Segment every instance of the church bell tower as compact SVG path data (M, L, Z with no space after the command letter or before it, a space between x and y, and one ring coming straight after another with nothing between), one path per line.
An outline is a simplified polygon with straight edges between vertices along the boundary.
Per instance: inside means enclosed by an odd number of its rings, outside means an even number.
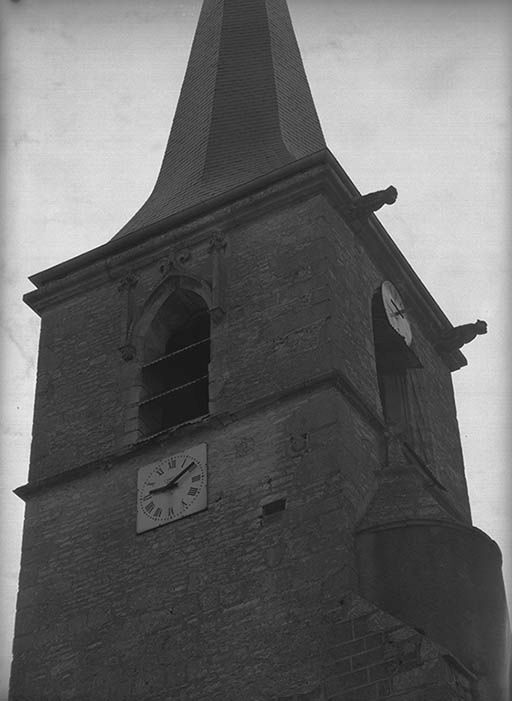
M499 549L484 533L472 526L450 373L467 364L460 347L483 327L454 329L374 214L397 197L393 187L363 197L325 145L285 0L205 0L161 169L151 196L121 230L104 245L33 276L26 302L42 319L29 483L16 490L26 505L10 701L376 701L507 701L506 660L508 629Z

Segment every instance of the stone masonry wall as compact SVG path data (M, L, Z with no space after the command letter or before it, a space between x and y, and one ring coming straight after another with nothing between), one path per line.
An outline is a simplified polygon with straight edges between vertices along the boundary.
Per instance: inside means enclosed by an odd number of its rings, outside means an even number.
M38 494L28 503L12 679L12 701L114 701L137 700L239 701L297 697L352 701L370 699L469 701L471 696L452 693L453 680L416 631L405 631L403 626L347 593L357 589L352 537L353 526L364 508L379 460L378 443L337 391L325 390L299 397L221 428L196 427L195 432L166 441L117 464ZM209 510L139 535L135 533L137 467L204 441L209 445ZM286 498L286 510L264 518L261 505L277 498ZM421 696L426 684L431 696Z
M357 590L353 534L371 499L384 456L371 327L371 296L383 277L323 199L317 197L227 228L225 316L212 325L211 388L215 390L214 417L116 455L125 431L125 362L119 353L128 316L139 319L146 301L169 274L168 258L179 255L181 272L212 283L212 265L207 232L188 245L165 247L138 266L105 275L81 294L62 301L43 315L30 479L42 479L98 459L97 469L34 494L27 503L12 681L12 701L118 700L256 701L320 691L329 699L362 701L367 697L346 695L357 687L371 687L366 694L397 693L396 669L374 679L369 669L384 663L370 643L381 649L385 639L349 621L333 627L333 614L344 592ZM209 445L209 510L140 535L135 534L137 469L149 463L205 441ZM437 470L445 476L461 510L466 507L462 469L457 460L457 440L440 423L455 427L449 375L414 328L425 359L426 398ZM261 506L269 500L285 498L286 510L264 518ZM132 308L120 282L128 272L137 275ZM345 396L332 373L337 370L355 390L356 397ZM415 656L418 680L429 671L427 661ZM412 685L402 701L421 701Z
M422 369L409 371L413 408L421 424L426 446L426 457L430 469L448 490L449 498L464 517L470 519L469 505L452 384L451 373L433 347L417 318L417 313L400 282L378 266L367 254L357 237L332 210L324 207L322 219L326 230L325 237L327 241L326 256L331 284L333 314L330 334L333 350L332 364L347 376L377 412L381 411L376 379L371 306L372 296L384 280L389 279L397 286L404 299L413 334L412 347L423 365Z
M323 663L328 647L325 614L344 590L357 588L352 535L353 527L365 505L379 461L378 442L337 391L326 389L296 397L221 428L200 426L186 436L152 446L112 466L42 492L28 502L13 667L13 701L81 699L155 699L262 699L323 678ZM137 469L142 465L201 442L208 443L209 481L208 510L139 535L135 534ZM285 497L287 509L272 516L262 517L262 503ZM367 439L354 442L354 434Z
M62 472L73 467L109 454L115 449L115 438L120 418L119 405L118 361L116 350L119 344L121 308L119 296L114 285L110 283L89 291L85 296L72 299L47 312L42 319L34 416L30 479L35 479Z
M473 701L474 679L456 660L417 631L386 615L362 599L349 595L324 615L329 622L327 637L337 642L328 651L324 664L326 680L323 684L302 692L284 696L273 697L275 701Z
M246 404L290 389L338 369L357 390L362 400L377 414L381 413L376 378L371 317L371 297L386 276L368 257L355 236L320 196L260 216L251 222L235 223L224 232L228 244L223 257L227 279L225 294L226 317L212 329L211 396L215 395L215 413L234 412ZM168 248L164 247L161 253L125 271L136 275L132 309L128 311L125 291L120 291L121 271L43 313L33 441L31 478L41 478L105 456L122 444L126 406L125 365L119 352L128 313L137 321L150 294L163 282L162 270L167 271ZM429 447L429 467L446 486L461 512L469 514L450 373L422 334L410 308L415 341L414 346L425 368L416 372L417 406L422 415L425 437ZM212 284L212 258L209 252L209 232L187 248L186 243L172 248L171 254L182 252L182 271Z

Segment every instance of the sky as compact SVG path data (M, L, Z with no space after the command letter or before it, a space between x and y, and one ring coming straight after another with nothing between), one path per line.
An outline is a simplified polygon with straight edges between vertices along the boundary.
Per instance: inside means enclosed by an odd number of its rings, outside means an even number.
M379 211L378 217L454 325L486 319L490 331L463 349L470 365L453 374L474 524L498 541L505 557L505 581L512 582L510 501L511 391L509 364L511 251L509 243L511 154L510 65L512 39L510 2L462 0L288 0L317 109L328 146L363 194L394 184L399 194L396 204ZM27 481L39 324L38 317L20 301L23 294L33 288L26 277L106 242L127 222L151 191L161 163L200 8L200 0L43 0L0 0L1 74L1 246L0 363L1 396L0 547L1 576L0 699L6 696L24 505L11 491Z

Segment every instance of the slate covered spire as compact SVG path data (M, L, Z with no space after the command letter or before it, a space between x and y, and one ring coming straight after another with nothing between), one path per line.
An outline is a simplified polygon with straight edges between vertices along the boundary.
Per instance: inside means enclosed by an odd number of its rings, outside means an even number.
M157 223L168 217L269 173L281 167L325 148L325 143L310 91L285 0L204 0L194 41L171 132L158 178L152 193L144 205L116 236L119 237Z

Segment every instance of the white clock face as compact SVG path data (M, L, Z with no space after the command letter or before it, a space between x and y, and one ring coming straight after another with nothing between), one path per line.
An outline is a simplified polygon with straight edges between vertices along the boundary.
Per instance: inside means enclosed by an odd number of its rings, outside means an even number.
M410 345L412 341L412 331L407 316L405 306L399 293L391 282L385 281L382 285L381 290L383 303L387 318L390 324L400 336L402 336L406 343Z
M140 468L138 474L137 533L141 533L200 511L207 507L207 486L206 443L192 448Z

